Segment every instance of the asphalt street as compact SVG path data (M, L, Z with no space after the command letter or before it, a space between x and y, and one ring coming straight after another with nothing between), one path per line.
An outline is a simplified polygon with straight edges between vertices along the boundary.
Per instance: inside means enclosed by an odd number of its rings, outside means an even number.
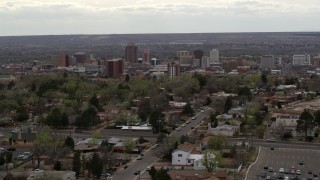
M264 147L272 147L270 146L277 148L283 148L300 149L319 150L320 148L320 144L318 143L300 142L281 141L271 142L267 142L266 140L262 140L256 139L255 140L251 140L251 142L252 146L259 147L259 146Z
M280 168L289 169L287 170L291 171L293 165L295 170L301 170L301 175L291 174L287 174L281 173L289 177L294 177L298 176L300 179L307 178L313 175L308 174L308 171L319 173L320 167L320 150L314 150L282 148L276 148L272 150L268 147L262 147L258 158L257 163L252 166L248 174L247 180L266 179L261 177L260 176L262 171L267 172L267 176L271 176L275 173L280 174L279 171ZM268 172L268 170L264 169L264 166L271 167L274 169L274 172ZM303 165L299 165L299 161L303 161L304 163Z
M139 176L138 175L134 175L134 171L139 170L142 172L144 172L148 166L149 166L157 160L157 158L154 154L154 150L147 151L149 152L144 153L144 156L142 160L138 160L134 161L129 165L127 169L123 169L117 173L113 176L115 180L133 180L138 178ZM190 124L185 124L187 125L183 127L182 126L180 131L175 131L170 135L178 137L182 135L188 134L188 133L194 129L191 129L192 126L197 126L212 109L210 108L206 108L205 107L204 112L200 112L196 115L195 116L195 120L191 120L191 117L189 120L191 121ZM157 148L157 149L161 149L162 144L160 144Z

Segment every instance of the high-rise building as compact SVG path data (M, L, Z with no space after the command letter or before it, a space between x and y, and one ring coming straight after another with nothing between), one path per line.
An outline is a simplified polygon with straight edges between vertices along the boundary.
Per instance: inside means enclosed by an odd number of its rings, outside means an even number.
M151 61L151 56L150 49L144 49L143 56L143 62L146 63L150 63Z
M71 59L68 54L62 53L60 59L60 66L65 67L70 67L68 66L72 65Z
M295 65L309 65L311 64L310 55L305 54L303 55L293 55L293 59L292 64Z
M86 61L86 53L82 52L78 52L76 53L75 53L74 57L76 58L76 62L82 64Z
M274 56L272 55L263 55L265 56L261 56L260 59L260 68L274 69L274 63L275 65L274 60Z
M200 50L196 50L193 52L194 58L194 59L198 59L201 60L202 56L203 58L204 52L203 51L199 49Z
M181 55L179 59L180 66L181 65L191 65L189 66L193 65L193 59L192 55Z
M171 63L170 61L167 65L168 71L168 76L171 78L178 76L180 76L180 65L177 63L173 61Z
M313 63L314 67L319 68L320 66L320 54L316 56L313 58Z
M114 59L112 60L106 60L105 63L105 69L104 71L107 77L117 78L124 73L124 65L123 60L119 59Z
M219 51L216 49L212 49L210 52L210 64L216 64L220 63L219 56Z
M128 62L133 63L137 63L138 58L137 55L138 48L137 48L136 44L132 43L129 43L125 48L125 60Z
M181 56L188 56L193 55L188 51L177 51L176 56L179 60Z
M210 67L210 58L206 56L203 56L201 60L201 68L206 68Z

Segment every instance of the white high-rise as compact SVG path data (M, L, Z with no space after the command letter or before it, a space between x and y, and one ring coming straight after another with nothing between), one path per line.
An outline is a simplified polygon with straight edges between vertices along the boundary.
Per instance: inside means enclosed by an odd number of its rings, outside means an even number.
M310 58L311 60L310 55L306 54L302 55L293 55L293 59L292 64L295 65L310 65L311 63Z
M216 49L212 49L210 52L210 64L215 64L220 63L219 56L219 51Z

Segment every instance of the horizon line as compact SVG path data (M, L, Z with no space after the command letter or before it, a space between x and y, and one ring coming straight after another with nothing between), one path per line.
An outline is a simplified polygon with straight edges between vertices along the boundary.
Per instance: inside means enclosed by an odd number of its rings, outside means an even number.
M235 32L237 31L231 32L188 32L176 33L178 32L172 33L168 32L164 33L124 33L105 33L107 34L101 33L88 33L62 34L39 34L21 35L0 35L0 37L17 37L36 36L63 36L78 35L76 36L83 35L153 35L160 34L164 35L175 34L236 34L255 33L257 34L262 33L320 33L320 29L319 31L255 31L249 32L251 31L243 31Z

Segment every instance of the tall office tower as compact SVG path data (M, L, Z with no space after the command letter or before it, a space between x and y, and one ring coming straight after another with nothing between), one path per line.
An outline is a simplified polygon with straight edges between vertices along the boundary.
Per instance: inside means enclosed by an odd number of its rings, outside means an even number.
M71 59L68 54L62 53L60 59L60 66L65 67L70 67L68 66L72 65Z
M105 64L105 68L104 71L107 77L117 78L124 73L124 65L123 60L119 59L115 59L111 60L106 60L104 66Z
M219 51L216 49L212 49L210 52L210 64L215 64L220 63L219 56Z
M319 68L320 66L320 54L316 56L313 58L313 63L314 67Z
M177 63L173 61L171 63L170 61L167 65L168 72L168 76L171 78L178 76L180 76L180 65Z
M86 59L86 53L82 52L79 52L75 53L74 57L76 58L76 62L81 64L85 63Z
M203 56L201 60L201 68L206 68L210 67L210 58L206 56Z
M274 66L276 67L280 67L282 64L282 57L280 56L275 56L274 59Z
M151 56L150 49L144 49L143 56L143 62L146 63L150 63L151 61Z
M132 43L129 43L125 48L125 60L128 62L133 63L137 63L138 58L137 55L138 48L137 48L136 44Z
M303 55L293 55L293 59L292 64L295 65L309 65L311 64L310 55L305 54Z
M188 51L177 51L176 56L179 60L181 56L189 56L192 54Z
M272 55L263 55L265 56L261 56L260 59L260 68L274 69L274 63L275 65L274 60L274 56Z
M202 50L198 49L199 50L195 50L193 53L194 57L194 59L200 59L201 61L202 56L203 58L204 52Z
M190 65L189 66L193 65L193 59L192 55L181 55L179 59L180 66L181 65L188 65L186 66Z

